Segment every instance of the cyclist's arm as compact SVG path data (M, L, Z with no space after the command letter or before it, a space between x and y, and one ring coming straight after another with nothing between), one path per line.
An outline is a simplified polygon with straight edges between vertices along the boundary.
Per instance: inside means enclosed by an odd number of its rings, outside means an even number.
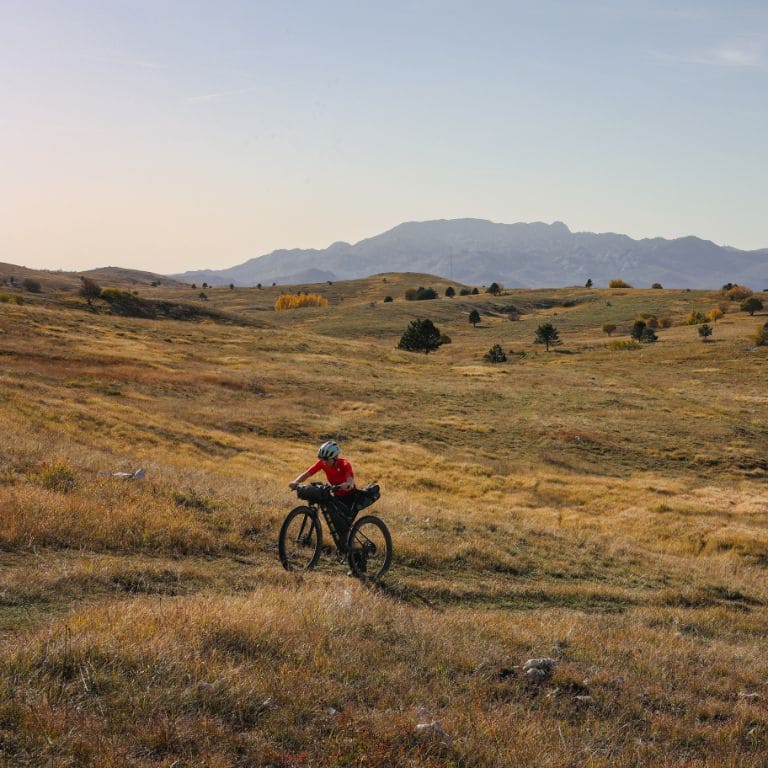
M317 473L322 466L322 462L317 462L296 478L291 482L289 484L289 488L294 490L302 483L307 479Z

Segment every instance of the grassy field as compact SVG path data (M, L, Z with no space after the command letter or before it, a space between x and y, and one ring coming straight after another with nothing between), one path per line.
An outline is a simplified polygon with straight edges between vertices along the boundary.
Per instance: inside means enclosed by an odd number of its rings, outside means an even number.
M767 315L747 316L732 301L706 344L683 319L694 308L705 312L724 301L719 291L564 288L408 302L406 289L432 285L442 297L449 282L425 275L385 274L363 280L300 287L328 298L328 307L273 312L281 287L219 289L154 284L137 273L99 273L99 283L138 292L138 299L205 310L188 321L119 316L100 300L89 308L68 276L17 271L18 276L40 279L39 294L5 284L0 292L23 300L0 305L0 764L11 766L550 766L554 768L654 766L765 766L768 752L768 348L752 341ZM392 529L396 561L384 583L374 589L347 577L345 568L329 557L310 575L286 574L277 560L276 539L281 519L297 502L286 484L312 462L319 442L339 438L361 484L379 480L383 496L373 509ZM430 317L452 340L430 356L395 349L403 330L416 317ZM641 312L672 319L655 344L613 350ZM520 667L530 657L552 657L559 662L550 680L530 685ZM532 341L542 322L556 324L563 344L548 352ZM489 364L482 357L497 342L509 354L507 363ZM145 479L125 482L112 474L146 468ZM482 315L476 328L467 321L472 308ZM618 326L610 338L600 328L607 321ZM415 729L437 720L441 729Z

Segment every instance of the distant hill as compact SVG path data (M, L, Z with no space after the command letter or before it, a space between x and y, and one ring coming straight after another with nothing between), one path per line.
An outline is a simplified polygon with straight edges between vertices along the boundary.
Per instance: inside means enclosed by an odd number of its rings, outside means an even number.
M476 218L404 223L384 233L354 244L339 241L324 249L277 250L228 269L191 271L171 277L188 282L243 285L268 284L291 284L363 277L385 271L427 272L467 284L486 285L496 280L506 287L546 287L583 284L591 278L596 286L605 285L615 277L642 288L658 282L665 287L718 287L727 282L744 283L760 290L768 285L768 249L743 251L691 236L670 240L659 238L635 240L623 234L572 232L562 222L501 224Z
M10 285L19 284L25 279L32 279L38 281L44 289L70 291L79 289L81 284L80 275L93 279L103 287L130 287L142 285L156 285L171 286L180 285L179 281L166 276L144 271L117 267L106 267L80 272L71 272L60 270L38 270L7 263L0 263L0 284Z

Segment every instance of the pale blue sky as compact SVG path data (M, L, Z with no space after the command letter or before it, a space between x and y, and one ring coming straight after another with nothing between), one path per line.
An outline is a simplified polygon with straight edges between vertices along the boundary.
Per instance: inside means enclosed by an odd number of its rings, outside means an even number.
M0 0L0 261L47 268L84 268L109 264L166 272L232 265L279 247L324 247L338 239L356 242L407 220L477 216L503 222L563 220L573 231L620 231L636 237L696 235L741 248L768 247L768 1L553 0L494 2L449 0L217 2L162 0L123 2L71 0Z

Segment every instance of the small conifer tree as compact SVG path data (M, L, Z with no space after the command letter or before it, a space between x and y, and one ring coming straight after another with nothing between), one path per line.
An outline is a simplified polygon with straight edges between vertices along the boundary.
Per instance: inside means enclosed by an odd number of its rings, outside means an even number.
M416 319L411 322L398 343L398 348L410 351L424 351L426 355L431 351L436 350L441 344L441 334L438 328L428 319Z
M534 343L541 344L545 344L546 351L549 351L550 346L556 346L561 343L558 330L550 323L545 323L538 326L535 333Z

